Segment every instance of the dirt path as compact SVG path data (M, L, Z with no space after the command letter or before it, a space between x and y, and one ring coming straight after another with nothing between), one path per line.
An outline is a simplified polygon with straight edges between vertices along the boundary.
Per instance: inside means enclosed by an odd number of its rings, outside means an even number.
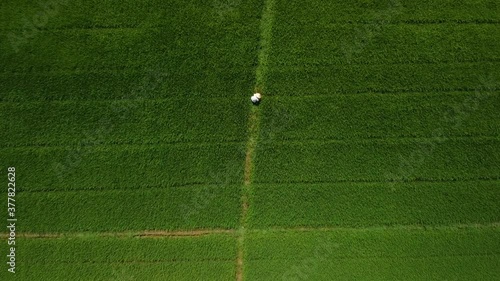
M201 236L215 234L232 234L237 232L234 230L218 229L214 229L212 230L208 229L206 230L202 230L180 231L160 231L156 230L152 231L145 231L135 236L142 237L176 237L197 236Z
M247 217L249 206L249 198L254 170L254 165L255 151L258 142L260 122L260 111L258 106L252 106L251 109L248 122L248 139L246 149L244 176L244 185L242 190L241 203L241 210L240 227L238 235L238 250L236 266L236 281L244 281L244 247L245 235L247 224ZM258 66L256 70L256 82L255 91L260 92L263 96L263 102L265 102L266 90L266 76L268 69L268 63L270 50L271 46L272 30L274 19L274 13L275 0L266 0L261 19L260 32L260 51L258 55Z
M244 183L242 188L241 203L240 228L238 232L238 249L236 265L236 281L243 281L244 257L244 239L246 228L248 208L249 208L249 196L254 166L254 158L259 132L259 111L258 107L252 106L248 121L248 139L246 147L244 173Z
M241 236L239 230L231 229L196 229L194 230L181 230L177 231L161 230L154 230L115 232L84 232L62 233L16 233L16 237L35 239L39 238L52 239L71 237L71 238L92 236L97 237L133 237L137 238L148 237L183 237L200 236L216 234L236 235ZM274 227L263 229L256 229L246 230L246 232L253 232L257 233L262 232L280 232L284 231L291 232L315 232L322 231L326 232L335 231L356 231L379 230L418 230L441 229L463 229L500 228L500 222L487 223L455 224L437 226L403 225L388 226L356 227ZM9 233L0 233L0 238L4 239L9 237Z
M249 117L248 124L248 135L249 135L246 147L245 161L244 176L244 185L247 186L251 184L254 165L253 161L259 132L258 127L259 129L259 119L260 115L257 107L252 107Z

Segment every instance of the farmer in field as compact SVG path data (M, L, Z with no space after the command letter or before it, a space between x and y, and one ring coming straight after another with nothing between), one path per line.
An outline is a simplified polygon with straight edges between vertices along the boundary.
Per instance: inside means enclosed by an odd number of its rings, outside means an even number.
M254 105L258 105L260 103L261 99L261 94L259 93L255 93L251 98L251 100Z

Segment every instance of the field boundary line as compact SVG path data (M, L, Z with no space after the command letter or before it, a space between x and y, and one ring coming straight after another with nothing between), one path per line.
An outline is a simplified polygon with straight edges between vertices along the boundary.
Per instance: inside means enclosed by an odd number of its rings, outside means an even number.
M38 99L39 100L33 99L21 100L17 101L13 100L5 99L4 100L0 99L0 102L5 103L20 103L24 104L28 103L35 103L39 104L50 103L73 104L78 105L83 103L92 104L104 104L116 102L119 103L135 103L138 101L146 103L162 103L164 102L177 103L181 101L197 101L201 103L206 103L208 101L220 102L221 101L241 101L241 98L234 97L230 96L210 96L204 97L200 96L184 97L161 97L157 96L159 97L154 97L145 99L137 98L108 98L94 99L84 98L80 99L76 98L72 99L50 99L46 100Z
M86 68L81 68L75 69L71 68L57 69L51 69L47 70L43 69L34 69L27 71L0 71L0 76L9 76L13 75L16 76L30 74L36 74L40 76L49 76L65 74L103 74L101 73L110 74L121 73L128 74L143 73L147 73L147 68L130 67L124 66L122 67L116 67ZM245 68L237 66L233 66L228 69L227 73L242 72L246 70ZM220 95L218 98L221 99Z
M43 262L44 265L67 264L103 264L101 263L108 264L145 264L168 263L200 263L213 262L217 263L224 262L230 262L233 260L229 258L226 259L222 258L216 258L194 259L177 259L173 258L171 259L167 259L163 260L159 259L149 260L127 260L105 261L101 261L83 260L77 261L59 260L55 262ZM40 262L32 262L32 264L37 264Z
M348 96L351 95L372 95L370 96L388 95L399 96L403 94L408 95L414 95L416 96L428 94L429 95L438 95L444 93L453 94L474 93L479 90L484 90L488 92L481 94L486 95L493 93L500 92L500 88L494 88L489 89L473 88L452 88L444 89L446 88L424 89L381 89L339 90L332 90L333 94L326 94L321 92L317 94L305 94L286 96L287 99L319 98L335 98L340 95ZM277 99L286 97L282 95L277 95L268 98Z
M325 28L329 28L333 26L340 25L371 25L375 24L394 25L428 25L451 24L463 25L476 24L500 24L500 20L493 18L477 18L475 19L412 19L390 20L381 19L355 20L352 19L348 20L335 20L326 25L325 24ZM311 21L302 21L304 27L311 23Z
M317 185L340 184L359 184L392 183L449 183L472 182L483 182L500 181L500 177L496 176L491 177L467 178L437 179L427 179L423 178L408 180L399 180L395 179L391 181L386 180L366 179L349 180L319 181L301 181L279 182L271 182L267 181L255 183L259 185L279 185L302 184ZM60 193L97 192L123 192L143 190L145 188L149 191L167 189L186 189L204 187L218 187L217 183L186 183L188 184L155 185L135 187L117 188L108 188L104 187L94 188L86 188L60 189L55 188L53 189L21 189L18 191L26 194L54 192ZM231 186L237 186L239 183L230 183Z
M234 229L196 229L194 230L154 230L134 231L112 232L75 232L53 233L17 233L16 237L35 239L39 238L46 239L69 238L87 237L104 238L110 237L123 238L154 238L197 237L216 234L225 235L239 235L240 230ZM458 224L440 225L402 225L380 226L350 227L318 227L310 226L282 227L270 226L266 228L247 229L246 232L253 233L286 232L319 232L342 231L362 231L391 230L433 230L472 229L495 228L500 228L500 220L499 222L483 223ZM0 233L0 238L7 238L9 233Z
M480 223L460 224L438 225L403 225L381 226L350 227L307 227L303 226L293 227L275 227L271 226L267 228L259 229L250 229L249 232L256 233L283 232L322 232L345 231L366 231L389 230L387 231L396 230L443 230L466 229L477 229L496 228L500 228L500 222L493 222L489 223Z
M112 232L74 232L52 233L32 233L28 232L24 233L20 232L15 235L18 237L33 239L41 238L44 239L71 238L80 237L88 237L103 238L107 237L126 238L151 238L184 237L197 237L216 234L222 234L233 235L238 232L234 229L195 229L193 230L154 230L134 231ZM6 238L10 235L7 233L0 233L0 238Z
M245 155L244 176L241 198L241 208L240 227L238 231L237 246L236 271L236 281L244 281L244 261L245 255L244 248L245 234L246 230L252 180L254 168L254 163L255 151L259 137L260 119L260 111L258 106L251 106L248 121L248 138ZM265 100L266 88L265 90L266 80L266 76L268 69L269 55L271 47L272 30L275 14L274 8L276 0L265 0L260 21L260 35L259 48L257 60L258 60L255 76L255 86L254 91L263 94Z
M230 141L231 140L226 141L222 140L219 142L215 141L186 142L179 141L171 142L142 142L144 143L134 142L130 143L124 142L104 142L97 144L86 144L72 143L60 145L61 144L36 144L14 145L0 145L0 149L16 149L20 150L25 149L48 149L53 150L72 149L76 146L91 148L105 148L108 150L133 148L131 149L142 150L151 149L158 146L163 146L183 148L197 148L209 146L232 146L241 144L243 142L238 140Z
M500 60L495 58L496 59L489 59L472 61L455 61L457 62L450 61L442 63L440 62L419 62L391 63L368 63L338 64L328 63L330 64L309 64L299 63L292 65L282 65L281 67L277 67L273 68L274 72L279 73L301 72L316 73L322 73L326 71L330 71L330 73L334 73L339 70L331 68L335 66L340 69L345 68L350 68L354 70L359 70L359 66L373 67L386 66L403 66L407 67L408 65L415 66L428 66L430 65L441 66L449 64L482 64L486 63L495 64L499 64Z
M307 67L316 68L328 68L336 66L384 66L407 65L436 65L459 64L465 64L488 63L496 63L500 62L500 58L486 58L482 59L469 59L459 60L451 61L453 60L430 61L422 61L415 60L397 61L377 62L373 63L367 62L359 62L343 63L340 61L327 62L319 64L320 63L314 63L306 64L308 63L283 64L280 68L286 70L290 69L295 69L299 65Z
M465 93L474 92L478 90L487 90L488 92L482 94L495 93L500 91L500 87L493 87L488 89L474 88L454 88L414 89L372 89L332 90L333 94L327 94L323 93L315 94L305 94L286 96L287 100L288 99L292 98L318 98L335 97L339 95L393 95L410 94L419 95L426 94L453 93ZM98 99L94 100L88 99L50 99L44 100L38 99L16 100L0 99L0 104L19 103L78 103L85 102L90 103L97 102L101 103L124 102L137 102L140 98L114 99ZM156 97L158 98L142 99L145 101L160 102L170 100L177 101L174 99ZM232 97L207 97L208 100L225 100L232 99ZM282 95L277 95L273 96L267 96L266 99L277 99L285 97ZM198 100L205 99L204 97L194 97L190 100ZM183 97L178 100L184 100L187 98Z
M234 234L236 230L228 229L207 229L205 230L196 230L174 231L165 231L157 230L145 231L138 234L137 237L176 237L197 236L201 236L215 234Z
M49 27L36 27L41 31L65 31L84 30L82 31L91 30L124 30L135 29L139 30L160 29L169 27L171 26L165 25L143 26L142 27L140 23L136 25L125 25L121 26L117 25L92 25L70 26L62 26L47 28ZM0 31L23 31L23 28L0 28Z
M433 140L439 143L438 137L427 136L399 136L395 137L371 137L349 138L335 138L313 139L290 139L276 140L270 143L281 145L297 145L320 144L333 144L335 143L342 144L363 143L378 142L386 144L400 144L406 142L411 144L416 143L428 143ZM458 135L454 136L447 137L447 140L460 140L462 141L467 140L471 140L496 141L500 140L500 135Z
M282 144L298 144L321 143L325 144L329 143L380 142L388 143L392 142L411 141L419 141L426 142L432 139L436 139L436 137L428 136L420 136L400 135L402 136L386 137L376 136L370 137L348 138L335 138L285 139L272 142ZM241 144L241 141L222 141L220 142L175 142L153 143L103 143L92 145L81 145L81 147L92 148L105 148L108 150L118 150L122 148L150 149L159 146L164 146L182 148L200 148L208 146L229 146ZM21 150L45 149L54 150L71 149L78 145L77 143L64 145L40 144L12 145L0 145L0 150L6 150L10 149ZM465 140L469 139L496 140L500 139L500 135L481 135L456 135L448 137L449 140ZM257 128L251 128L250 131L257 130ZM255 127L255 123L248 121ZM256 116L250 116L253 118L259 118Z
M500 20L493 18L478 18L474 19L419 19L413 19L388 21L382 20L347 20L333 21L330 25L357 25L378 24L382 23L388 25L424 25L447 24L457 24L461 25L476 24L500 24ZM58 32L73 31L102 30L144 30L170 28L170 25L158 24L160 25L143 26L139 23L134 25L87 25L61 26L49 28L47 27L36 27L41 31L53 31ZM6 32L9 31L23 31L24 29L20 27L16 27L12 28L0 28L0 31Z
M491 257L500 256L500 252L486 252L484 253L475 253L459 254L451 253L439 255L440 254L431 254L424 256L420 256L412 255L414 256L406 255L396 255L392 256L386 255L370 255L350 256L344 255L346 256L335 256L333 259L338 261L353 260L382 259L380 260L389 259L395 259L395 260L404 258L407 259L418 260L429 259L442 258L465 257ZM268 259L264 257L259 258L252 258L251 261L289 261L289 259L279 258Z
M253 163L255 151L256 146L258 141L260 117L259 111L256 107L252 107L250 111L248 122L248 140L246 146L245 157L244 182L244 186L249 186L252 182L253 169L254 163ZM245 193L243 191L243 196Z
M266 181L260 182L255 183L261 185L293 185L297 184L314 185L342 184L372 184L381 183L385 184L390 183L403 183L407 184L412 183L449 183L472 182L481 182L500 181L500 177L493 177L489 178L466 178L458 179L454 178L448 179L416 179L400 180L396 179L388 180L367 179L347 180L335 180L329 181L325 180L309 181L303 181L273 182Z

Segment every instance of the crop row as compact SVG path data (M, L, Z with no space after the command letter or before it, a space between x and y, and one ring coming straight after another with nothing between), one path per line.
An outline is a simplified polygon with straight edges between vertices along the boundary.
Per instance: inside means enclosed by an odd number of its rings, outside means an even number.
M249 234L246 239L246 280L331 280L332 276L342 280L495 280L500 278L500 272L498 265L500 233L497 226L483 228L447 229L389 229L292 232L273 232Z
M14 72L28 72L32 73L64 70L127 69L141 69L156 68L163 71L170 70L175 73L189 74L202 73L208 69L215 72L246 68L252 64L255 53L255 39L248 27L242 27L239 34L220 29L208 30L199 30L195 32L171 30L167 28L137 29L93 29L45 31L33 40L28 47L32 48L30 57L23 57L24 53L14 54L4 54L6 63L1 66L0 71L8 73ZM58 49L48 48L55 45L59 45L65 48ZM241 38L245 33L250 38Z
M272 62L279 66L324 65L340 65L359 64L363 65L382 64L401 64L424 63L432 64L445 63L471 62L476 61L483 62L500 59L500 43L490 39L500 36L500 25L405 25L397 24L385 26L375 32L370 30L371 25L348 25L344 24L326 25L319 29L317 25L302 25L292 28L284 23L277 23L278 27L273 38ZM293 36L305 32L307 36ZM311 45L312 37L315 43Z
M355 2L333 1L325 2L321 0L308 1L306 5L300 1L294 1L276 0L276 19L277 23L283 22L290 27L311 24L321 26L332 23L342 23L346 22L350 23L361 22L380 24L397 23L403 21L419 20L426 21L446 21L450 22L473 21L500 21L500 7L495 0L467 0L461 1L458 5L455 1L409 0L388 0Z
M335 139L339 140L373 138L402 138L406 137L439 138L445 138L457 136L500 136L498 108L500 107L500 97L497 93L478 91L477 93L467 92L434 93L376 94L370 94L298 97L294 98L278 97L272 97L266 100L266 105L263 109L263 121L261 125L261 142L277 140L302 140L309 139L322 140Z
M500 25L492 23L475 24L475 20L498 20L498 15L493 12L499 9L498 5L486 0L484 1L467 1L458 5L448 2L430 3L423 5L414 1L381 1L361 3L340 3L336 1L329 3L314 2L305 4L294 2L277 1L266 91L271 96L334 95L340 93L379 92L425 92L438 93L444 91L470 91L483 88L498 89L500 78L498 70L500 44L490 39L500 36ZM472 24L419 24L418 21L460 20L460 18ZM405 20L416 21L415 24L397 24ZM446 9L433 9L439 6Z
M18 261L16 265L16 280L127 280L131 279L164 280L234 280L234 254L236 250L236 242L233 237L212 235L206 237L184 238L143 239L129 238L101 238L89 237L50 239L18 239ZM1 270L0 275L2 279L8 278L8 270Z
M145 98L166 98L175 96L204 97L211 96L228 97L248 91L253 87L255 65L259 39L259 15L262 5L261 1L247 1L234 6L179 1L157 2L111 1L99 4L94 1L59 4L54 4L56 11L49 14L44 8L30 2L12 4L7 3L3 9L0 24L4 28L0 32L4 39L0 44L0 86L0 101L110 99L135 98L139 96ZM24 26L25 23L33 23L30 17L41 14L47 17L43 26Z
M5 121L0 123L0 147L13 146L59 146L84 144L88 145L97 144L147 144L205 142L226 142L245 141L247 132L246 127L247 118L245 109L248 104L244 100L210 98L205 100L190 98L184 99L174 98L162 100L87 101L41 102L0 103L0 119Z
M322 182L357 181L437 180L486 179L500 179L500 141L496 138L451 138L449 139L432 139L372 140L353 142L338 141L318 142L297 141L299 142L261 144L257 149L256 158L256 182L265 183Z
M131 0L111 0L103 3L97 0L81 1L72 1L61 0L54 2L35 4L29 1L8 1L4 6L4 16L0 20L0 25L3 29L10 30L23 28L23 17L31 19L31 16L42 11L49 15L49 19L43 27L48 29L75 28L110 28L122 26L129 27L163 27L176 29L194 30L211 26L216 26L220 28L231 28L236 24L249 23L249 20L258 21L255 15L259 13L263 4L261 0L252 0L234 4L216 3L208 1L184 0L146 0L139 2Z
M45 73L0 74L0 82L3 86L0 101L11 101L16 102L35 101L72 100L104 100L177 98L182 97L186 98L195 97L201 98L208 97L233 97L237 94L248 92L251 88L254 74L248 70L216 72L206 71L188 74L178 74L175 69L150 68L145 70L99 71L77 71ZM229 84L224 81L231 81Z
M115 189L131 189L199 184L216 184L222 182L230 184L238 184L242 182L244 157L244 144L207 144L197 145L182 144L178 145L122 145L118 146L108 145L87 146L83 145L66 147L10 148L2 150L2 166L15 166L18 174L18 191L71 190L96 189L100 190Z
M391 183L387 182L371 183L279 184L258 184L253 187L249 224L253 227L264 229L270 227L364 227L406 225L419 225L430 226L469 224L486 224L500 222L500 195L499 180L489 181L425 182Z
M241 207L239 186L222 182L218 184L181 187L146 188L129 190L107 190L95 191L91 190L54 192L19 192L16 196L17 205L20 206L19 216L23 218L18 224L19 231L27 233L101 232L118 231L166 230L203 229L233 229L237 227L239 220Z
M341 93L374 92L431 92L438 93L444 91L484 89L498 89L500 85L499 62L483 62L479 63L422 64L398 65L360 65L307 67L303 66L281 68L270 71L268 81L268 94L275 96L296 96L321 94L326 95L333 95Z

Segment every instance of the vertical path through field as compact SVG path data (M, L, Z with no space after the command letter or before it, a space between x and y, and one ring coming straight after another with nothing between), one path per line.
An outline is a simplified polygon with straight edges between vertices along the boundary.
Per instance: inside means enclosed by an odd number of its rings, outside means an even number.
M251 191L254 163L255 149L259 138L260 116L260 110L258 106L251 106L248 122L248 138L246 146L246 152L244 168L244 181L241 198L242 208L240 223L240 228L238 232L238 243L237 266L236 279L239 281L244 281L244 244L247 221L247 216L249 205L249 198ZM271 45L272 31L272 27L274 19L274 12L275 0L265 0L260 26L260 47L258 55L258 63L256 71L256 80L255 91L261 93L263 98L263 102L265 102L266 94L266 82L265 80L268 68L268 61Z

